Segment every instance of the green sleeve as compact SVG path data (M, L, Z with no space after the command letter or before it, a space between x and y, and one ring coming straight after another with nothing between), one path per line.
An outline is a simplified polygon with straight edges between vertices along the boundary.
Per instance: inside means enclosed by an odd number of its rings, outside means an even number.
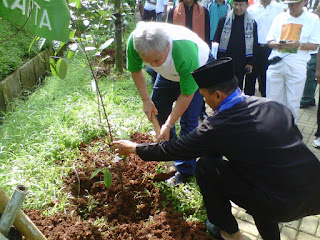
M188 40L177 40L173 41L172 56L176 70L179 74L180 78L180 88L182 93L186 95L191 95L197 91L198 87L197 83L190 73L199 68L199 62L198 49L197 45L193 42Z
M140 71L143 67L143 61L140 57L138 53L134 48L133 41L133 34L131 34L128 41L127 48L127 69L131 72L136 72Z

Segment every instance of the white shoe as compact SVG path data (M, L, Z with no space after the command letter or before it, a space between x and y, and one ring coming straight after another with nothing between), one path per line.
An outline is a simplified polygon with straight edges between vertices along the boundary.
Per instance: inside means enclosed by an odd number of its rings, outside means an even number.
M312 142L313 147L318 148L320 148L320 137L317 137L313 142L313 144Z

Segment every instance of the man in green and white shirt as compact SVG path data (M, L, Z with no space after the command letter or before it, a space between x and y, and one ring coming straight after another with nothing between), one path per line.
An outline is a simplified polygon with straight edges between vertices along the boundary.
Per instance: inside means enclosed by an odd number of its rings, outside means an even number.
M203 103L203 99L198 90L198 86L190 73L207 63L211 54L209 47L197 34L184 27L166 23L140 22L129 38L127 52L127 67L131 74L143 102L143 109L149 120L151 121L152 112L156 114L161 126L160 134L157 140L167 140L176 137L174 126L175 122L181 117L180 121L181 127L180 136L185 135L197 127L199 117ZM186 181L188 177L194 174L196 160L191 161L185 161L183 160L175 162L178 172L175 179L177 183ZM147 86L145 76L143 69L144 64L148 66L158 73L159 73L153 90L152 97L150 98L147 91ZM175 106L172 108L173 102L176 102Z

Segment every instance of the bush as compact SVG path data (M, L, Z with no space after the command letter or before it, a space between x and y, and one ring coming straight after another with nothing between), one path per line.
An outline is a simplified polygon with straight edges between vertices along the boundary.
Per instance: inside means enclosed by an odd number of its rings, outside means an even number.
M20 66L30 58L34 57L39 51L35 45L32 46L29 53L29 47L33 40L34 36L30 33L23 30L19 32L19 28L18 28L13 24L3 19L0 19L0 76L0 80L5 78L8 75L19 68ZM12 39L11 36L15 36Z

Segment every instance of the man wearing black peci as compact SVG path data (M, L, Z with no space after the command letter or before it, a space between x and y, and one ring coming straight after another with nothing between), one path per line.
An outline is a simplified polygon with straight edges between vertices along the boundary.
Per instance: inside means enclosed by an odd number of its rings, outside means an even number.
M122 140L114 142L113 146L120 155L136 154L146 161L167 161L181 158L188 159L199 157L196 168L196 179L202 193L208 217L207 226L209 230L216 239L245 240L239 229L237 222L232 214L230 200L248 211L253 217L260 234L264 240L280 240L278 222L289 222L306 216L320 213L320 162L302 141L302 136L294 122L291 111L283 105L269 99L243 95L238 86L232 70L232 58L222 58L207 64L192 73L207 104L215 111L213 116L208 118L200 125L190 133L178 139L156 143L144 144L138 144L128 141Z

